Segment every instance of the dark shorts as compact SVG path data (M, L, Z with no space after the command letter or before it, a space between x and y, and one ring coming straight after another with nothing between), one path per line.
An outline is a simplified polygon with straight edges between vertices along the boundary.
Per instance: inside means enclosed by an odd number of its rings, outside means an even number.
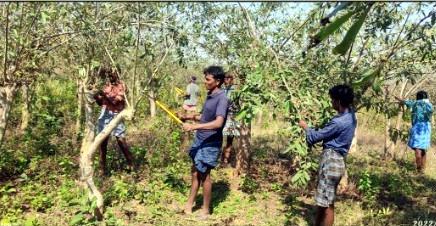
M204 173L209 169L213 169L217 166L222 144L222 142L209 143L205 144L200 143L197 139L195 139L193 144L189 151L189 155L191 158L195 167L199 172Z
M322 154L318 174L318 184L315 197L315 201L317 206L325 207L329 207L329 205L333 204L336 197L336 191L340 181L342 177L345 173L345 162L343 156L337 152L331 149L325 149Z

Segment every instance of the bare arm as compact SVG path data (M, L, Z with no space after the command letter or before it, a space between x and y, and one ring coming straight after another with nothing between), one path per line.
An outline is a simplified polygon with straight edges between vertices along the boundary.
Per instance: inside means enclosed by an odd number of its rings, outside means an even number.
M224 118L225 117L219 116L214 120L212 121L207 123L195 124L184 124L183 126L186 131L198 130L199 129L212 130L217 129L222 127L224 123Z
M201 117L201 114L185 114L187 115L179 114L178 112L178 116L180 119L186 121L184 120L189 120L200 121Z
M404 104L404 99L400 98L396 96L393 97L401 104Z

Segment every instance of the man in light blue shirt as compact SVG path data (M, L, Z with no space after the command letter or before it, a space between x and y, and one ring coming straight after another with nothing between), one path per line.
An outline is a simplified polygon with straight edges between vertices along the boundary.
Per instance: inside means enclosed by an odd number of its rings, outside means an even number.
M199 87L196 83L197 78L194 76L192 76L191 79L190 83L187 85L186 90L186 99L183 104L183 108L187 111L196 111L197 102L198 102L199 91Z
M425 166L426 160L426 151L430 148L431 138L431 119L433 111L433 107L428 98L427 92L423 91L419 91L416 96L416 100L404 100L400 98L394 97L401 102L399 103L406 105L412 112L412 126L409 132L409 138L408 145L415 153L415 159L418 173L424 173Z
M315 225L325 225L323 226L333 225L334 215L334 203L337 188L342 177L345 173L345 158L350 148L357 124L357 121L354 112L351 108L353 102L354 96L352 88L346 85L338 85L333 87L329 90L332 106L338 113L325 127L318 130L308 127L307 123L301 120L299 124L306 132L306 139L309 146L321 141L323 142L323 151L318 173L318 184L315 199L318 210Z

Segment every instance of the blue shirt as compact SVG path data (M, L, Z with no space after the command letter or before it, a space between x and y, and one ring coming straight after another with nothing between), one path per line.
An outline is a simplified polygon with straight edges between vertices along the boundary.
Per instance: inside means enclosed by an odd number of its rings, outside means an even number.
M224 122L221 128L211 130L209 129L201 129L197 130L196 135L197 142L201 142L202 144L209 143L221 143L223 139L222 131L225 124L226 116L227 118L228 104L229 102L224 91L222 90L212 94L208 94L205 102L203 106L202 115L201 113L200 123L207 123L215 120L218 116L222 116L224 118Z
M404 102L407 107L412 110L412 125L414 125L418 123L419 122L429 122L431 121L431 117L433 110L432 104L430 103L428 99L423 99L419 100L407 100Z
M347 110L346 112L336 115L324 128L317 130L310 128L306 129L306 139L308 144L312 145L320 141L323 141L323 149L332 149L344 156L348 153L350 147L352 142L357 124L355 113Z

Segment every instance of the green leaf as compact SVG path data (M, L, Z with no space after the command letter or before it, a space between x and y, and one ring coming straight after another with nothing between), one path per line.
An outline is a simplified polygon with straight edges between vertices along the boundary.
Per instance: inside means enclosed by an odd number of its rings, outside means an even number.
M25 220L27 221L24 222L24 226L34 226L38 225L38 222L36 218L32 216L33 217L31 217Z
M334 21L325 27L323 28L316 34L314 38L315 38L316 42L321 42L327 38L328 36L332 34L340 28L351 16L355 14L355 11L351 11L347 13L338 18Z
M301 175L302 176L300 172L301 171L298 172L292 177L291 182L294 183L295 183L299 180L300 180Z
M382 81L380 79L376 78L375 78L374 82L372 84L372 88L374 92L379 93L381 92L381 85Z
M50 99L50 97L46 96L41 96L40 98L45 101L49 101Z
M242 111L236 116L236 120L239 120L237 121L244 119L247 113L247 111L245 110L243 111Z
M368 69L365 71L360 79L356 81L353 81L352 84L353 88L365 87L366 86L370 83L372 83L376 77L380 74L380 68L376 68L378 69Z
M79 214L74 215L71 220L70 222L70 226L71 224L72 226L80 224L83 220L84 219L84 215L81 213L77 213Z
M42 23L46 23L47 19L50 19L50 17L46 12L42 11L41 14L41 19Z
M350 48L362 26L368 14L370 7L368 7L365 11L365 12L361 14L357 21L353 24L347 32L341 43L338 45L333 49L333 53L336 54L345 55L349 48Z

